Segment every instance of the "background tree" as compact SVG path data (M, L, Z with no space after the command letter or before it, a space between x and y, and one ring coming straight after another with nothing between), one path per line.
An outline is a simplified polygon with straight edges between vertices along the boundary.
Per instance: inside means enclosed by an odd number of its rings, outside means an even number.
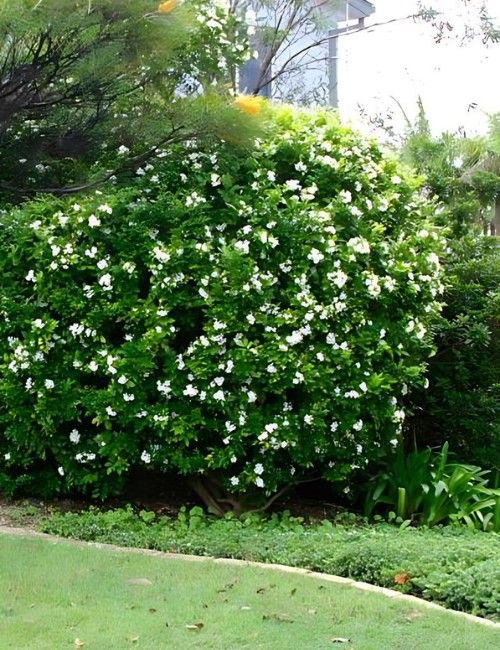
M192 0L181 5L173 1L160 4L153 0L26 0L1 0L0 5L0 146L2 150L0 181L3 191L18 197L43 189L54 191L75 191L80 187L137 167L148 158L155 149L200 133L216 132L222 127L227 138L242 130L242 124L236 125L237 112L229 118L218 97L228 93L225 85L230 79L229 71L247 58L246 42L237 17L226 13L217 3Z
M328 104L328 68L330 60L329 43L333 40L400 21L423 21L429 24L438 43L447 38L457 38L463 43L480 37L486 45L500 41L500 29L494 24L487 1L467 0L458 0L455 11L443 11L438 0L429 4L420 1L415 12L386 21L372 20L369 25L362 22L347 25L340 34L333 34L329 31L336 27L336 16L345 16L346 0L230 0L229 4L231 13L245 18L248 25L251 42L258 56L253 64L258 69L245 91L250 93L271 95L276 98L306 104ZM466 19L459 19L456 14L462 11L467 12ZM315 80L308 86L305 82L306 75Z
M491 116L490 136L470 139L458 134L443 134L438 137L432 137L424 111L420 105L419 120L408 130L401 153L403 159L425 176L426 192L439 198L440 207L435 216L435 221L448 232L448 249L442 261L445 267L446 289L443 299L446 306L434 325L434 338L438 351L429 361L428 375L430 387L425 391L416 390L410 397L414 415L407 432L415 435L420 444L441 445L448 440L451 448L469 461L492 467L500 467L500 333L499 329L500 297L498 281L500 274L498 238L482 236L483 232L490 233L494 224L494 210L500 194L500 178L498 162L498 115Z

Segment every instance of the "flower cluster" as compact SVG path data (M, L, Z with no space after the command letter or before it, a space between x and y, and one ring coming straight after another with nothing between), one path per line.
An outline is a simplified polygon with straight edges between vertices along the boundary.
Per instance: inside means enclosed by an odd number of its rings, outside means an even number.
M432 351L428 328L440 307L440 235L427 223L432 207L419 193L417 182L381 153L376 144L341 126L326 112L302 112L276 108L271 133L244 158L223 144L206 152L193 141L144 167L130 187L71 201L39 200L5 216L0 233L0 268L5 288L0 299L0 380L5 392L0 407L0 451L8 467L32 468L45 458L66 486L93 486L102 495L135 464L191 475L216 473L230 491L270 491L313 472L344 483L384 446L396 445L404 417L401 399L411 385L424 382L425 360Z

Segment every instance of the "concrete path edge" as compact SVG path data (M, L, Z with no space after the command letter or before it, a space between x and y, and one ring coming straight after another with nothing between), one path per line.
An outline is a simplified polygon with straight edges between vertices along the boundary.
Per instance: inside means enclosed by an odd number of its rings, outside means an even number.
M65 543L82 547L89 547L106 549L114 551L146 555L166 559L175 559L194 562L209 562L218 564L243 567L248 566L258 567L263 569L306 576L323 581L346 585L361 590L371 592L395 599L447 613L466 619L472 622L500 629L500 623L464 612L456 611L412 595L404 594L394 590L339 576L312 571L307 569L277 564L273 564L228 558L218 558L210 556L200 556L165 552L149 549L134 547L123 547L106 543L81 541L77 539L60 537L27 529L7 526L0 526L0 535L6 535L30 537L36 537L58 543Z

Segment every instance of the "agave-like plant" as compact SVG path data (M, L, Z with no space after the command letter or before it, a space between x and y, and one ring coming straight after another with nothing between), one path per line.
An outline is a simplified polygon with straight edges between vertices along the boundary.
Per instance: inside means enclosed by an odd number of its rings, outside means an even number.
M403 449L398 449L386 459L383 470L373 478L366 500L365 511L368 516L380 505L388 505L400 520L431 526L441 523L461 523L473 528L500 531L500 490L488 487L489 471L476 466L452 462L448 462L448 443L445 443L439 452L435 453L429 448L420 451L415 449L405 455Z

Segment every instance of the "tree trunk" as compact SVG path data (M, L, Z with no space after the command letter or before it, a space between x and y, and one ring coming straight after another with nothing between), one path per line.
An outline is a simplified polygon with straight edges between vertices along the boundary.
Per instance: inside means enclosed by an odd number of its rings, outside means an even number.
M500 236L500 196L497 196L495 204L493 221L491 223L491 235L495 235Z

